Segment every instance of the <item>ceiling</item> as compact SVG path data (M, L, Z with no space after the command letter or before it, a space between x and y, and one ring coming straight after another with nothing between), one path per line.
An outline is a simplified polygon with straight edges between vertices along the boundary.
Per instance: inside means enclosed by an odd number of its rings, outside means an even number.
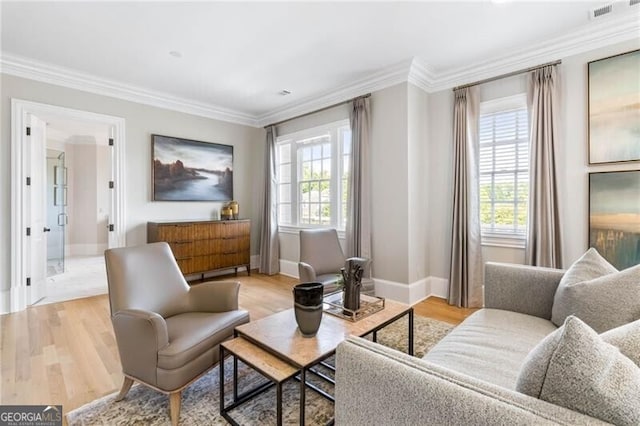
M612 15L589 21L589 10L602 5L605 1L501 1L379 2L188 2L0 2L2 71L142 102L246 124L262 125L401 81L411 81L428 91L439 90L559 58L561 53L585 50L640 36L640 5L617 4ZM281 96L281 90L292 92Z

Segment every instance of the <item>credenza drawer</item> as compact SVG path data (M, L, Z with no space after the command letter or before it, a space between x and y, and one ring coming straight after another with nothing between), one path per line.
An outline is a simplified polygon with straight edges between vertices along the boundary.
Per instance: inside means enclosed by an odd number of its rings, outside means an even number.
M172 251L183 274L186 275L224 269L234 268L245 267L249 274L250 252L250 220L235 220L231 221L201 221L179 222L147 222L147 242L166 241L170 246Z

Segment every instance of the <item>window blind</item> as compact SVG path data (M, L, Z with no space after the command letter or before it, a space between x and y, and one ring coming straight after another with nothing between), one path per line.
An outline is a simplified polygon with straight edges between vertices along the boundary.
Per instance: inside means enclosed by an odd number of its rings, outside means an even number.
M489 112L481 113L479 124L479 173L481 220L483 234L501 236L511 236L524 237L526 230L526 221L529 185L528 118L524 97L518 97L501 109L492 108Z

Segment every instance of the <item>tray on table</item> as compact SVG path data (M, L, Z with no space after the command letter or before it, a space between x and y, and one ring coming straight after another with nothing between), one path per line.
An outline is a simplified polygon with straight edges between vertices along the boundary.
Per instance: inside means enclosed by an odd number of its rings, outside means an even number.
M344 307L343 302L343 294L342 290L326 295L323 300L323 308L326 313L351 321L357 321L384 309L385 303L385 299L380 297L361 294L360 297L360 308L357 310L352 310Z

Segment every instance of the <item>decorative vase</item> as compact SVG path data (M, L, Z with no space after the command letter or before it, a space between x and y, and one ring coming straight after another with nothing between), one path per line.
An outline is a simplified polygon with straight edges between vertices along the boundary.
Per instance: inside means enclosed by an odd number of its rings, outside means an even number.
M323 309L323 284L318 282L310 282L296 285L293 289L294 299L294 307L295 317L299 330L303 337L314 337L318 331L322 317Z
M231 207L227 206L223 206L221 210L221 220L231 220L232 218L232 211Z
M236 220L239 219L239 205L237 201L231 201L228 206L231 208L231 212L232 218Z
M351 311L357 311L360 307L360 299L361 281L364 270L360 265L350 260L348 260L345 268L341 269L344 286L343 291L343 307Z

